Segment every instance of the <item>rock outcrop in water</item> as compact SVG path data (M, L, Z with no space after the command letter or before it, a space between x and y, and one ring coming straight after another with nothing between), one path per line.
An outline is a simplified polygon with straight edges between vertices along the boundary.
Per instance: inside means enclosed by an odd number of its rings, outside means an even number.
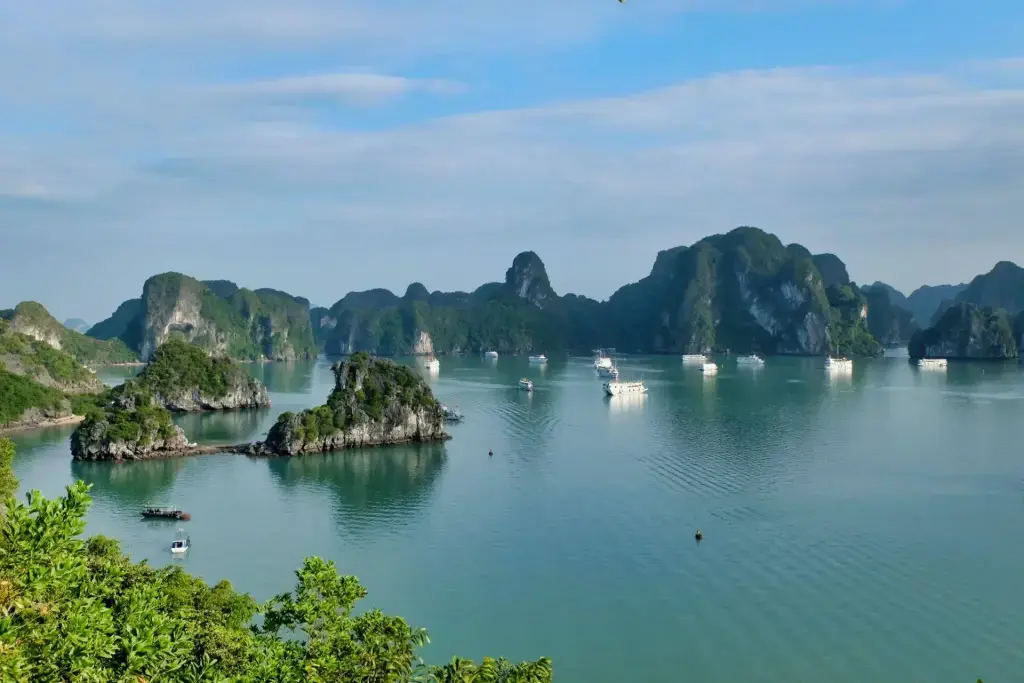
M142 299L124 302L111 318L96 324L89 332L90 336L105 338L117 337L139 353L143 360L149 360L158 347L173 336L178 336L213 353L241 360L286 360L315 357L316 347L310 320L309 301L272 289L247 290L227 281L202 281L177 273L165 273L150 278L144 285Z
M111 392L108 403L100 410L90 413L71 436L71 450L73 458L80 460L133 460L171 456L184 453L190 445L182 429L172 423L170 411L154 403L152 395L128 381Z
M910 358L988 359L997 360L1019 357L1019 337L1015 335L1015 322L1003 309L981 308L973 304L960 302L950 306L932 327L916 332L907 346Z
M151 395L156 403L174 412L193 412L211 410L227 410L270 407L271 403L267 389L259 380L252 377L234 361L223 357L212 357L200 348L178 339L172 339L158 348L150 362L133 381L139 389Z
M347 448L415 442L439 441L448 438L443 410L424 381L409 368L358 352L334 366L335 386L325 405L298 413L284 412L269 432L265 441L251 447L250 453L264 455L297 455L305 453L333 451Z

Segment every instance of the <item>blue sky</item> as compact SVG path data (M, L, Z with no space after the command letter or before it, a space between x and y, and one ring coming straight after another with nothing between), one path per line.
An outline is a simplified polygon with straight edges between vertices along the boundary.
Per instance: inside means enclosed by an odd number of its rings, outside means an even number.
M328 306L349 290L383 286L400 292L417 280L431 289L469 289L500 278L517 252L531 248L543 257L556 290L602 298L648 272L657 251L747 223L844 259L858 282L883 280L901 288L968 280L1003 258L1024 262L1024 5L998 0L976 3L935 0L524 0L296 0L0 2L0 231L0 307L37 299L58 316L99 320L140 290L145 277L168 270L285 290Z

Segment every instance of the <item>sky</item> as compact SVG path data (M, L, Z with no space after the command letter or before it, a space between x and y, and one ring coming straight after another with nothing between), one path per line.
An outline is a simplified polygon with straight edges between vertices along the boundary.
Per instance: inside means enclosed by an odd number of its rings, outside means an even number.
M839 254L857 282L885 281L907 292L923 284L965 282L1003 259L1024 262L1024 5L1016 0L482 0L93 0L0 0L0 280L0 308L36 299L57 316L99 321L125 299L137 297L147 276L166 271L284 290L328 306L349 291L385 286L400 294L415 280L434 290L468 290L501 278L517 252L533 249L544 260L554 289L601 298L648 273L658 251L743 225L755 225L812 251Z

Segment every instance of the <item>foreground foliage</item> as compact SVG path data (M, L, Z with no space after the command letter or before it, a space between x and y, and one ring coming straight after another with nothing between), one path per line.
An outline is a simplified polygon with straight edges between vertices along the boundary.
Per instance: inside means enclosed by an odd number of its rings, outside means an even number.
M551 663L547 659L515 665L503 660L486 659L479 665L457 658L443 667L424 667L415 653L428 639L425 631L375 609L356 616L352 609L367 593L355 577L339 575L333 563L314 557L305 560L294 591L277 596L261 607L250 596L237 593L226 580L212 587L176 567L159 569L129 560L114 540L100 536L83 539L84 516L91 502L86 484L78 482L61 498L47 500L34 490L23 504L7 498L7 511L0 523L0 681L188 682L215 681L297 683L458 682L551 683ZM10 493L16 485L8 467L14 450L9 441L0 439L0 493ZM263 626L249 626L257 613L263 613Z

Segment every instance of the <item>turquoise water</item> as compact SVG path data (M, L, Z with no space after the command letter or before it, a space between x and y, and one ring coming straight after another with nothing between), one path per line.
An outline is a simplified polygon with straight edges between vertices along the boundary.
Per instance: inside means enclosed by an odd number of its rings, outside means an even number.
M713 380L669 357L632 357L618 361L624 379L642 376L651 390L646 396L605 398L588 359L552 360L544 370L517 359L445 358L432 386L443 402L460 406L466 417L446 444L269 460L222 455L124 465L71 463L66 428L19 434L15 467L23 486L55 495L77 476L94 484L89 528L121 539L133 558L172 563L168 549L175 523L141 521L137 508L146 503L177 505L194 515L187 527L195 545L182 564L211 581L225 578L262 600L289 587L304 555L332 558L344 572L359 576L371 593L364 606L379 606L431 631L427 660L488 654L520 659L551 655L559 682L620 683L627 681L921 683L1019 680L1024 668L1024 544L1020 543L1024 519L1024 372L1016 365L951 365L948 371L920 371L899 358L857 362L852 376L828 376L819 359L770 359L762 370L738 367L727 358ZM250 366L269 385L274 405L269 411L184 417L180 424L200 443L259 439L280 412L321 403L331 387L329 365L321 362ZM533 395L515 389L521 375L535 380ZM109 371L103 378L114 383L130 373Z

